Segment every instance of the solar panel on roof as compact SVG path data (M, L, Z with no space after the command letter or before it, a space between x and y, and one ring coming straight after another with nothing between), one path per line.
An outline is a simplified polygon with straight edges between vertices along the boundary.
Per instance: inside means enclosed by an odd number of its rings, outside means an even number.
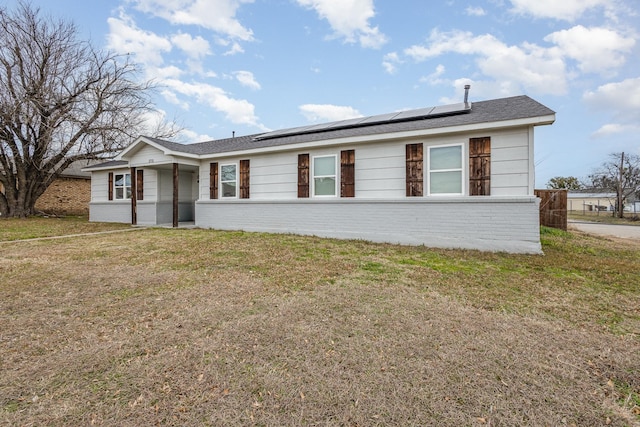
M263 139L270 138L278 136L283 136L291 134L304 133L307 129L316 126L314 125L303 126L299 127L283 129L269 132L262 134L256 136L255 139Z
M470 108L470 104L460 103L455 104L445 105L440 106L436 106L430 114L431 116L440 115L444 115L458 112L462 112L466 110L468 105Z
M377 123L383 122L390 121L394 118L399 114L398 112L395 112L391 113L379 115L368 117L364 119L360 122L360 124L364 124Z
M419 109L403 111L398 114L395 118L395 120L404 120L428 116L435 107L428 107Z
M359 124L360 123L367 118L365 117L355 117L357 118L348 119L340 121L328 123L327 129L339 127L347 127Z
M470 111L471 107L471 103L457 103L454 104L431 107L366 117L362 117L338 121L286 129L273 131L258 135L253 140L259 140L287 136L341 129L402 121L416 120L426 118L465 113Z

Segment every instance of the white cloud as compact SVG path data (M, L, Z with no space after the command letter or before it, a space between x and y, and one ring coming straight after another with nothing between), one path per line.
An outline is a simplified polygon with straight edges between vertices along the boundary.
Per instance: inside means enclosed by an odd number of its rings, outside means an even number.
M388 74L395 74L397 71L397 65L401 64L402 62L397 52L390 52L383 57L383 62L382 64Z
M175 92L168 89L164 89L159 92L165 100L172 104L177 105L184 110L187 111L190 109L189 103L181 100Z
M311 122L332 121L346 120L351 118L362 117L362 115L354 108L347 106L340 106L328 104L306 104L299 106L301 113Z
M510 0L513 6L512 11L517 14L530 15L537 18L551 18L561 20L573 21L581 16L587 10L598 7L604 7L608 9L612 3L611 0Z
M636 41L631 38L626 38L614 31L604 28L589 28L579 25L566 30L559 31L546 36L543 40L555 43L563 52L567 56L576 60L581 71L586 72L604 73L609 70L617 68L624 64L626 59L624 53L630 53Z
M252 89L257 90L261 89L261 85L256 81L252 72L248 71L237 71L233 73L238 82L239 82L244 86L248 87Z
M186 53L190 58L199 59L210 54L211 54L210 46L207 40L206 40L200 36L194 38L190 34L182 33L171 36L172 43Z
M195 98L199 103L210 106L217 111L224 113L227 119L234 123L255 126L259 128L265 129L254 112L254 105L246 100L231 98L223 89L204 83L188 83L177 80L170 80L163 81L163 85L167 87L176 93L189 97Z
M440 63L436 68L434 72L428 75L420 78L420 82L425 83L432 85L437 85L445 82L441 77L446 71L445 66Z
M178 78L184 74L183 70L175 66L171 65L166 67L156 67L152 69L154 70L147 73L152 74L152 78L157 79Z
M465 13L470 16L484 16L486 15L486 11L481 7L474 7L470 6L465 9Z
M564 94L567 90L567 77L564 62L560 51L556 48L546 49L530 43L524 43L519 46L509 46L490 34L475 36L469 32L455 31L444 34L434 29L429 38L428 46L416 45L406 49L404 53L416 61L422 61L448 53L454 53L477 56L476 61L482 73L500 82L509 82L514 83L528 90L541 94Z
M214 140L215 138L207 134L199 134L189 129L183 129L177 136L175 139L178 142L191 143Z
M640 125L613 123L604 125L594 132L591 136L595 138L604 138L616 135L630 133L637 133L640 129Z
M108 37L108 47L118 53L135 55L137 62L152 66L160 66L163 62L162 54L171 51L172 45L169 40L150 31L146 31L138 28L130 17L122 13L119 18L110 17L107 21L110 31Z
M593 134L600 137L617 133L636 132L640 131L640 123L637 121L640 116L640 77L635 78L631 78L618 82L610 83L600 86L594 91L588 91L583 95L583 99L588 106L613 117L616 123L610 123L603 126Z
M189 34L183 33L176 34L169 38L158 35L150 31L143 30L138 27L131 17L121 12L120 18L109 18L110 33L108 35L108 47L119 53L125 53L135 55L136 62L144 66L147 78L160 80L170 78L179 78L187 72L212 77L212 72L204 70L200 58L209 55L211 51L208 42L200 36L193 37ZM174 46L186 55L186 59L181 63L175 61L177 65L187 65L181 69L176 65L164 66L164 56L174 51Z
M632 115L637 119L640 115L640 77L623 80L620 82L609 83L599 87L594 91L589 91L584 94L583 99L591 106L598 109L613 111L617 110L621 113L627 113Z
M373 0L296 0L299 5L309 8L314 9L320 17L327 20L334 32L335 37L339 37L344 38L346 42L351 43L359 42L362 47L369 48L379 48L387 42L387 37L379 31L378 27L373 27L369 24L369 20L375 16Z
M253 32L242 25L236 18L236 12L243 3L252 3L254 0L133 0L139 10L162 18L173 24L194 25L209 29L231 38L246 41L253 41Z
M244 50L240 44L236 42L235 42L230 46L232 47L222 54L225 56L236 55L234 54L244 53Z

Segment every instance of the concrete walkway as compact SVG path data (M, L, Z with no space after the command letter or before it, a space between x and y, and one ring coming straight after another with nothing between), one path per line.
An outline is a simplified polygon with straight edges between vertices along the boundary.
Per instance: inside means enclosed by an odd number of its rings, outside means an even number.
M626 239L640 240L640 226L608 224L605 224L589 222L573 221L569 221L567 226L571 229L575 229L586 233L604 236L614 237Z
M73 234L43 237L24 239L12 240L0 241L0 244L14 243L21 242L28 242L46 240L63 239L68 238L88 236L94 235L107 234L126 232L145 229L141 227L133 227L131 228L125 228L121 229L104 231Z

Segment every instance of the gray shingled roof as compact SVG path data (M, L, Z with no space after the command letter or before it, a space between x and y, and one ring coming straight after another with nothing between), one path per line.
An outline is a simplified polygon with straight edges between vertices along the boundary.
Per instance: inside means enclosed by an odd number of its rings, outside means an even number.
M105 162L84 167L83 170L86 171L90 171L94 169L115 168L121 167L125 167L129 166L127 161L119 160L110 160Z
M213 154L302 143L341 138L399 132L433 129L446 127L504 121L550 115L555 113L554 111L527 96L512 97L473 103L471 110L463 113L446 116L359 126L343 129L329 130L312 133L293 134L266 139L255 139L263 134L250 135L191 144L180 144L153 138L146 138L164 147L177 152L199 155Z
M471 109L444 116L428 117L419 117L414 120L393 121L344 127L330 128L316 132L306 132L296 133L294 128L285 135L267 138L260 138L269 133L264 133L209 141L191 144L182 144L149 137L144 138L174 152L196 155L207 155L296 144L334 139L392 133L433 129L465 125L470 125L538 117L556 114L552 110L527 96L526 95L478 102L473 103ZM101 168L109 165L101 164ZM115 166L120 164L111 164Z

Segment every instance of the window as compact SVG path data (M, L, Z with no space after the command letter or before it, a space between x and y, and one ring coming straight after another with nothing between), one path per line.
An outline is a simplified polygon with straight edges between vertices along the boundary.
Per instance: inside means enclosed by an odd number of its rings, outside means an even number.
M313 157L313 181L314 189L313 196L336 196L336 156L333 155L329 156Z
M462 181L463 183L462 156L463 150L461 145L451 145L447 146L441 146L429 147L429 194L434 195L459 195L463 194Z
M128 172L124 174L114 174L114 180L113 185L116 200L131 199L131 176Z
M235 164L230 164L226 165L220 165L220 184L223 198L232 197L236 197L237 177L237 168Z

